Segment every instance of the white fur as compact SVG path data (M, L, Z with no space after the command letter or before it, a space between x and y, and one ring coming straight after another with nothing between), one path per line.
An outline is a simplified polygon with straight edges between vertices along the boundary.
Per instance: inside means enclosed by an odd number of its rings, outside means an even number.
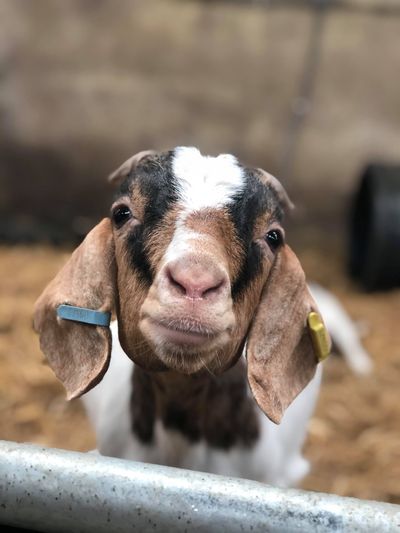
M261 431L260 437L254 448L235 447L228 451L217 450L208 446L205 442L191 443L178 432L166 430L159 421L156 423L154 443L146 446L137 440L131 430L130 404L133 364L124 353L118 341L117 332L117 325L114 321L112 325L113 347L110 368L100 384L84 396L83 400L97 435L99 452L105 455L214 473L257 480L281 487L292 486L299 482L309 469L308 462L302 457L301 450L306 434L308 421L313 411L319 390L321 375L321 364L313 379L288 408L280 425L275 425L258 409L258 414Z
M239 192L244 186L244 175L235 157L229 154L222 154L217 157L203 156L197 148L191 147L177 147L175 151L175 155L172 164L173 173L178 180L180 197L186 211L192 211L209 207L221 207L229 203L235 194Z
M197 245L204 248L206 247L207 239L206 235L191 230L185 227L182 220L177 220L176 227L172 238L164 255L163 262L167 263L184 256L188 252L193 252L193 247L188 243L195 240Z
M185 220L190 213L199 209L221 207L230 203L235 195L244 188L244 175L235 157L229 154L222 154L216 157L203 156L197 148L191 147L176 147L172 166L173 172L178 181L178 191L183 210L178 219L173 237L166 251L163 262L167 263L185 255L185 253L194 250L187 242L196 240L196 246L206 250L207 244L207 237L185 227Z
M336 297L331 293L319 285L313 283L308 286L320 310L332 339L340 350L350 368L357 374L366 375L372 371L373 365L371 358L361 344L357 330L352 321Z

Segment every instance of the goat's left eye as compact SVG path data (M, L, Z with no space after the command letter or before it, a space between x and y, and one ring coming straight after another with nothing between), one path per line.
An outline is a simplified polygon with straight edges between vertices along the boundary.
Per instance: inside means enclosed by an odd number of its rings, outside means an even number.
M266 234L265 239L267 243L274 252L279 246L283 245L283 236L280 230L271 230Z
M131 218L132 214L130 210L127 206L123 205L122 205L113 209L112 214L112 218L114 223L118 228L122 226L129 218Z

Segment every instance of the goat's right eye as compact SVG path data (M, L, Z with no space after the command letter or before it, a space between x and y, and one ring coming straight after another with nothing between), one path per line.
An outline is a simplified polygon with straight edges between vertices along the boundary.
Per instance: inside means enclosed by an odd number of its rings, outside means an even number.
M276 230L275 229L270 231L266 234L265 239L272 251L276 251L278 247L282 245L284 240L283 236L281 232L282 231Z
M114 223L117 228L121 227L125 222L131 218L132 214L130 210L127 206L123 205L122 205L115 207L112 212L112 219Z

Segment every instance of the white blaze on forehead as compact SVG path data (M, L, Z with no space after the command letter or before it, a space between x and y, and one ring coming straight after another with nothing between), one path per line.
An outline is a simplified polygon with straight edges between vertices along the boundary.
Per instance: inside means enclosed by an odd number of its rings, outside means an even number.
M217 157L203 156L198 149L191 147L180 147L175 149L175 153L172 164L173 173L178 180L179 194L186 210L190 211L210 207L221 207L229 203L235 195L244 188L244 175L235 157L228 154L222 154Z
M194 251L200 243L206 248L206 240L205 236L187 228L183 224L178 222L172 239L164 255L164 262L168 263L185 255ZM196 242L197 246L193 246L193 242Z
M190 147L179 147L175 149L172 164L172 171L178 183L178 193L180 200L183 204L183 210L178 217L174 234L164 256L164 262L167 263L201 248L207 249L207 236L185 227L185 220L191 212L206 208L219 208L230 203L235 195L243 189L245 185L244 175L235 157L228 154L223 154L216 157L203 156L198 149Z

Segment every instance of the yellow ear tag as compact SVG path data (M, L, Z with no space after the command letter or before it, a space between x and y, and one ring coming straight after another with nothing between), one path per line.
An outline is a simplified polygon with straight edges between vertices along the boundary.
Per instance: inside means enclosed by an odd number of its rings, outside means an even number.
M331 347L330 337L328 332L324 324L320 315L316 312L310 312L308 316L307 321L315 353L317 357L320 362L324 361L329 356Z

